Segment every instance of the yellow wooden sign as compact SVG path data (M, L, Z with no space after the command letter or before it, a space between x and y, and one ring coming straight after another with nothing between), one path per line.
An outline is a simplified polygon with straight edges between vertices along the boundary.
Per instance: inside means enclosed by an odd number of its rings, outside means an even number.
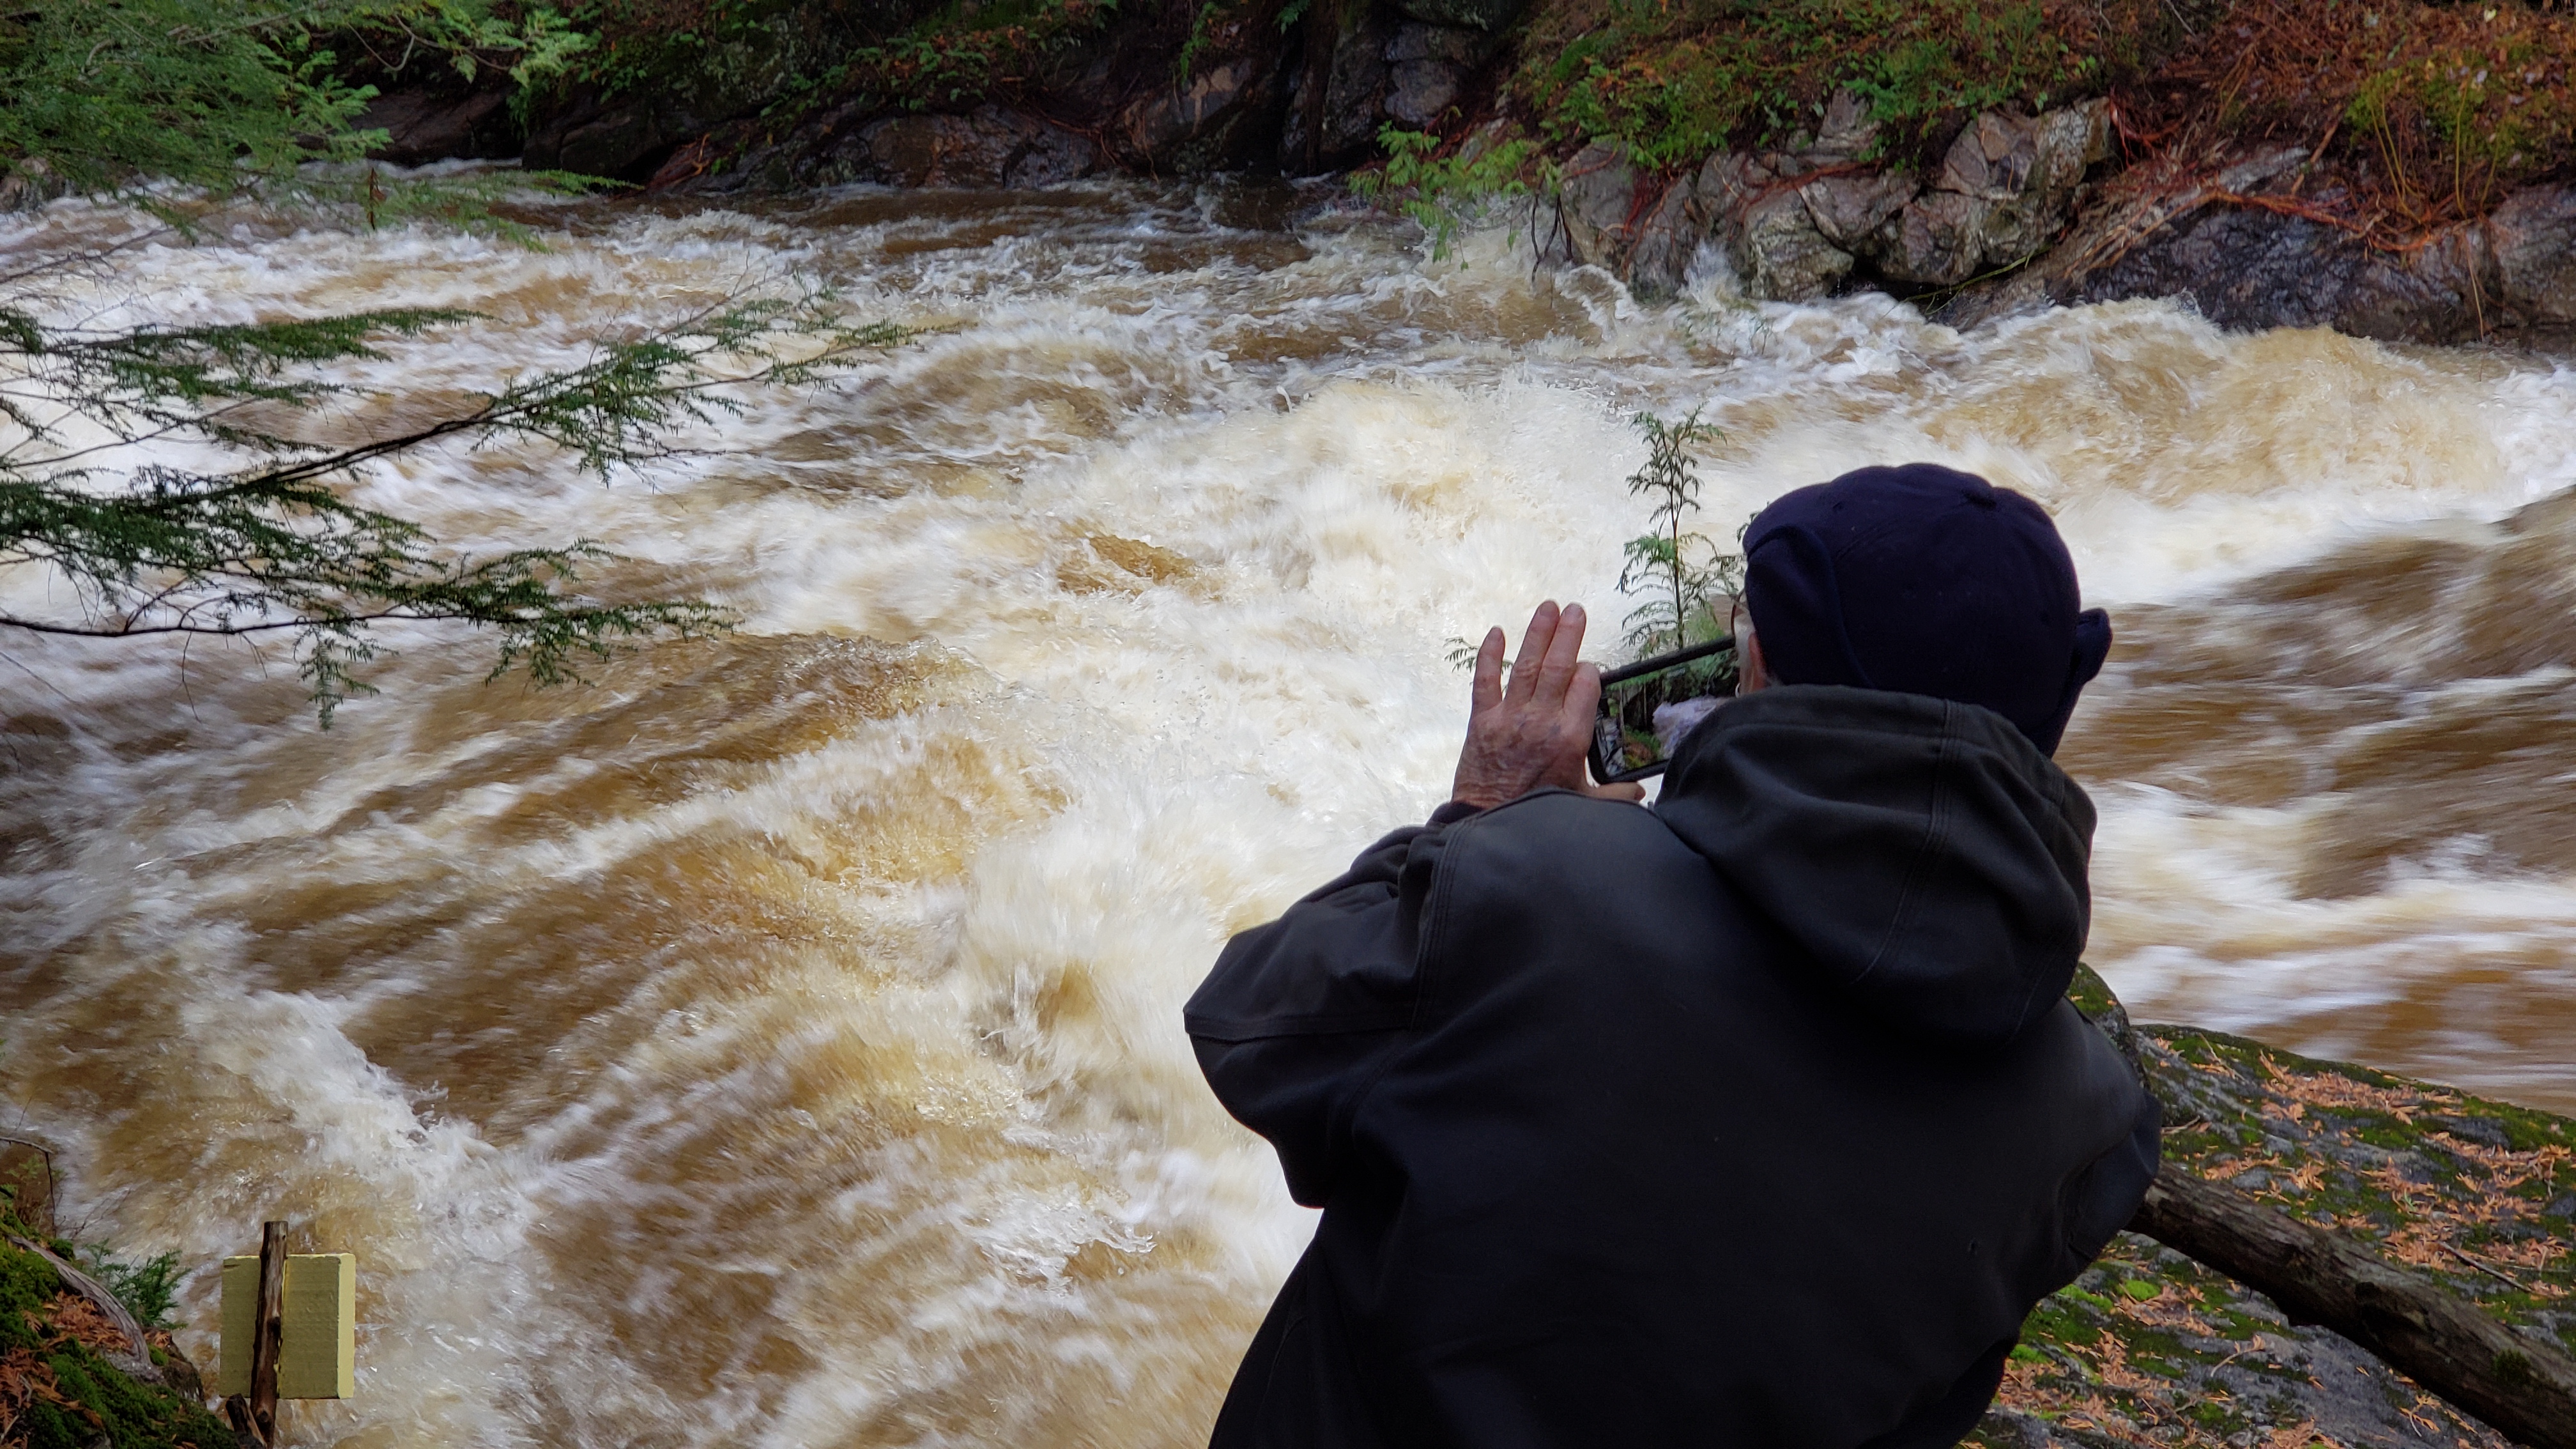
M279 1398L348 1398L353 1396L354 1346L354 1254L288 1254L282 1288L282 1337L278 1373ZM221 1336L216 1393L224 1396L250 1393L253 1324L257 1312L259 1260L255 1255L225 1258L221 1278Z

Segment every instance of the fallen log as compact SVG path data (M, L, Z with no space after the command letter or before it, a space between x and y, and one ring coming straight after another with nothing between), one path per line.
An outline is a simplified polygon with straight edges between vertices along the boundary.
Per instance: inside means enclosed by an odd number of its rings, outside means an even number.
M2576 1449L2576 1359L2554 1342L2516 1331L2432 1279L2399 1267L2352 1239L2308 1226L2232 1187L2207 1180L2169 1156L2128 1228L2268 1296L2295 1326L2322 1326L2346 1338L2450 1404L2531 1449ZM2169 1131L2194 1113L2190 1072L2163 1073L2110 988L2088 969L2080 971L2077 1006L2107 1035L2165 1109Z
M2295 1325L2321 1325L2350 1339L2425 1387L2531 1449L2576 1449L2576 1359L2554 1345L2514 1330L2429 1280L2391 1264L2366 1248L2307 1225L2232 1189L2168 1164L2153 1184L2130 1228L2268 1295Z

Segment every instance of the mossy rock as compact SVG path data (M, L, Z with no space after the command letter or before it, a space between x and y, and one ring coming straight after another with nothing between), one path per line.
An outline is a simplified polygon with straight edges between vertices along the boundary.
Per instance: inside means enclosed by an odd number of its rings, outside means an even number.
M188 1395L138 1379L113 1365L82 1337L83 1326L57 1323L72 1305L86 1302L66 1293L58 1272L40 1256L0 1243L0 1409L26 1399L0 1438L11 1449L97 1449L102 1443L115 1449L238 1449L233 1430Z
M2114 1036L2127 1036L2166 1109L2166 1160L2232 1186L2298 1219L2356 1240L2473 1302L2502 1321L2576 1347L2576 1122L2343 1063L2318 1061L2231 1035L2155 1024L2130 1028L2110 991L2087 971L2070 995ZM2505 1449L2506 1442L2330 1330L2292 1327L2269 1299L2146 1238L2124 1233L2084 1275L2031 1313L1996 1407L1969 1444L1999 1449L2151 1443L2179 1446L2437 1445Z

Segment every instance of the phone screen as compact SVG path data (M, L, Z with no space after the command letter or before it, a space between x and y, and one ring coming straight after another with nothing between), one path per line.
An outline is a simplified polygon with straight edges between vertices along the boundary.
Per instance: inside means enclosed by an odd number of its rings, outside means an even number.
M1681 738L1735 692L1737 673L1734 640L1724 639L1639 662L1605 673L1590 755L1591 772L1598 783L1638 780L1662 773Z

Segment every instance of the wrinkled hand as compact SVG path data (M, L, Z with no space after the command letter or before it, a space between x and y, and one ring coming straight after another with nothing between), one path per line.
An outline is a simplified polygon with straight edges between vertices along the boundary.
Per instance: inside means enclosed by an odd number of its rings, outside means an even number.
M1500 627L1489 629L1476 656L1470 721L1453 788L1452 800L1490 808L1542 788L1562 787L1600 798L1635 801L1643 798L1637 784L1594 786L1587 781L1586 758L1601 690L1599 667L1577 660L1586 620L1579 603L1560 608L1551 600L1536 608L1505 686L1501 667L1507 638Z

